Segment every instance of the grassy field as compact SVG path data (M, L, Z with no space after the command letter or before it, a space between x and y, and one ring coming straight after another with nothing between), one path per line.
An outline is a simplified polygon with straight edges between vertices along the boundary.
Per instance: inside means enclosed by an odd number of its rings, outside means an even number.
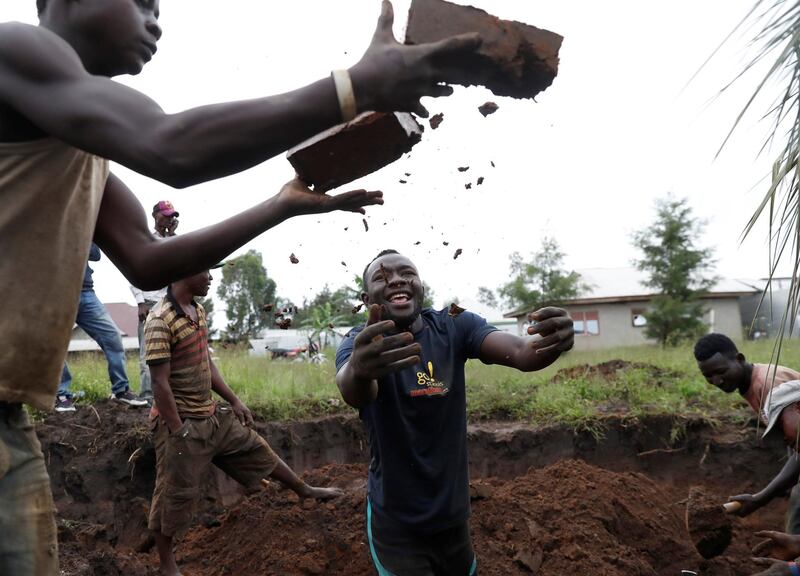
M634 417L654 413L668 413L716 418L722 416L749 417L749 410L737 394L726 395L705 383L696 368L689 346L665 351L655 347L618 348L594 352L570 352L548 369L535 373L524 374L504 367L488 366L472 360L467 367L468 410L472 419L500 418L530 421L543 424L561 422L577 425L588 425L602 415L621 413ZM273 420L295 419L352 411L341 400L334 379L333 350L326 351L329 361L320 365L252 357L245 353L222 351L215 354L217 365L230 386L250 408L262 418ZM110 389L104 357L98 354L86 354L69 359L75 388L84 392L83 403L108 396ZM620 370L611 378L586 373L580 366L597 364L616 359L644 365ZM769 363L773 342L762 341L743 344L742 351L750 361ZM783 349L780 363L790 367L800 367L800 351L791 344ZM134 391L139 387L138 360L131 356L128 361L128 372ZM554 378L557 372L571 368L567 377Z

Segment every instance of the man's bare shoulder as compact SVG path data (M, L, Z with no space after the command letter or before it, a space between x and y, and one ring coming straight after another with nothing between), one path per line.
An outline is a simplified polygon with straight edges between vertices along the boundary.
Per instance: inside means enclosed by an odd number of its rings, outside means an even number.
M81 61L71 46L56 34L45 28L17 22L0 22L0 78L11 82L15 77L31 80L45 80L57 73L70 74L84 70Z

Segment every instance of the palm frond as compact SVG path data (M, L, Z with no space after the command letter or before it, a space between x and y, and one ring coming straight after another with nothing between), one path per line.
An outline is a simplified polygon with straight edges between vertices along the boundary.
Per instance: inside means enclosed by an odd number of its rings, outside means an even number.
M770 122L769 132L761 147L760 154L775 146L778 151L774 159L768 188L744 228L741 239L747 238L759 222L766 218L768 226L768 264L769 276L759 304L759 309L767 296L772 297L772 284L780 264L787 259L793 260L792 277L789 289L789 300L780 320L780 328L773 352L773 361L778 361L786 328L792 333L800 306L800 284L797 279L800 268L800 151L800 0L756 0L754 6L722 43L728 42L734 33L745 28L754 31L749 44L754 54L744 67L720 92L724 92L746 75L763 64L770 65L739 113L724 140L718 153L726 146L746 115L774 86L776 97L762 117Z

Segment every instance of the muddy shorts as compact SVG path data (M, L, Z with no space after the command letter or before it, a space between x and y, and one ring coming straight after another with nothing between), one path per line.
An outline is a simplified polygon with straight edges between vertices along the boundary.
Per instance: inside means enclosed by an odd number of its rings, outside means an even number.
M477 576L477 563L471 542L468 521L439 532L422 534L408 531L404 526L387 518L374 514L368 498L367 502L366 525L370 554L378 576Z
M182 533L191 525L195 502L201 498L200 490L213 464L249 490L259 489L261 479L269 477L279 460L265 440L253 430L242 425L228 406L218 406L215 415L207 418L186 418L181 428L171 434L160 417L155 420L156 482L150 511L148 527L169 537Z
M0 402L0 575L29 576L57 576L59 572L55 512L49 479L39 441L24 409L21 404L8 404Z
M785 517L785 523L784 532L795 535L800 535L800 484L796 484L791 490Z

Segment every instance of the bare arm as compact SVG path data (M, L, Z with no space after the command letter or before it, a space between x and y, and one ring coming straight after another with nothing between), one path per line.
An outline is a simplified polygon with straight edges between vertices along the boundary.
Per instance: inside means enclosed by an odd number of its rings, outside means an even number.
M182 426L182 422L178 412L173 393L169 385L170 362L166 361L161 363L149 366L151 376L154 399L157 410L169 429L170 433L174 433Z
M191 233L156 240L148 228L147 218L140 203L123 182L111 174L108 180L101 205L95 235L95 241L129 280L140 288L150 290L158 289L177 279L183 278L215 265L236 249L270 228L293 216L341 210L364 213L363 206L383 203L382 193L359 190L333 196L311 192L299 179L287 183L277 195L241 213L221 222Z
M525 372L543 369L553 363L563 352L572 348L574 336L573 322L563 309L549 307L538 310L529 316L538 323L528 328L528 337L520 337L506 332L496 331L486 336L482 343L479 357L484 363L505 365Z
M174 114L166 114L157 103L141 93L105 78L89 74L71 46L56 34L44 28L15 23L0 24L0 103L5 103L48 134L94 154L113 160L147 176L180 188L241 171L267 159L342 120L333 80L326 77L298 90L270 97L201 107ZM458 37L430 45L404 46L396 42L391 31L393 16L390 3L385 2L373 41L363 58L350 70L359 110L412 110L425 114L419 102L420 97L446 95L452 90L438 83L452 77L455 72L444 67L442 55L472 54L481 42L476 36Z
M215 392L226 401L232 405L239 402L239 400L235 393L228 387L218 370L214 362L209 357L209 362L211 374L212 390Z
M729 498L730 501L736 501L742 504L741 508L734 513L741 517L747 516L770 502L776 497L784 493L797 483L800 472L800 459L797 453L789 447L788 452L788 460L779 472L769 483L765 488L755 494L740 494Z
M419 362L420 345L413 342L413 334L406 332L390 336L383 336L394 328L394 321L380 321L380 307L374 304L369 307L369 314L366 326L355 338L352 353L348 362L337 372L336 381L345 402L356 408L360 408L374 401L379 393L377 379L384 375L404 369Z

